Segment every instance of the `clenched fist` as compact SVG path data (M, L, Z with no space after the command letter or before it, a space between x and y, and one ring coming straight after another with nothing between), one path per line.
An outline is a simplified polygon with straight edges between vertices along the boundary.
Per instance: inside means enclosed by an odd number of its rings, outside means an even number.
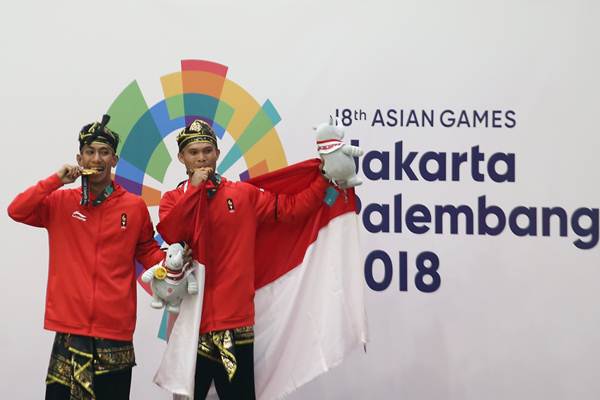
M207 167L201 167L203 168L198 168L194 169L191 175L191 185L193 186L197 186L203 182L205 182L213 172L213 168Z
M57 171L57 176L62 180L63 184L68 184L74 182L81 174L81 168L78 166L76 166L65 164Z

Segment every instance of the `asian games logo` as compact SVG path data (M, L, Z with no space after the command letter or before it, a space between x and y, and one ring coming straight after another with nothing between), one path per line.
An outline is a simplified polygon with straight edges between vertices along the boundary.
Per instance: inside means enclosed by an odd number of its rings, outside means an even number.
M282 120L272 103L267 99L261 106L246 90L226 77L228 68L224 65L202 60L181 60L181 71L165 75L160 78L164 99L149 107L137 82L133 81L117 96L107 112L111 117L109 127L121 135L121 144L118 150L120 159L116 169L116 181L129 191L142 196L149 207L158 205L162 191L151 184L145 183L148 178L153 182L163 183L167 170L177 155L169 153L167 141L175 143L175 137L170 135L177 132L194 119L200 118L211 124L219 140L221 155L217 169L220 174L226 174L243 163L243 168L238 174L241 181L288 165L275 126Z
M286 157L275 127L282 119L271 102L267 100L261 105L243 87L227 78L227 66L204 60L181 60L181 70L162 76L160 82L164 99L149 107L136 80L132 81L118 96L109 108L108 113L111 117L109 127L121 135L121 143L118 151L120 158L115 174L116 182L132 193L140 195L149 207L158 206L162 193L175 187L177 180L170 182L165 181L168 170L176 171L180 181L185 179L184 170L177 159L175 134L193 120L199 118L211 124L218 138L221 155L216 171L232 179L245 180L288 165ZM138 277L142 270L138 264Z

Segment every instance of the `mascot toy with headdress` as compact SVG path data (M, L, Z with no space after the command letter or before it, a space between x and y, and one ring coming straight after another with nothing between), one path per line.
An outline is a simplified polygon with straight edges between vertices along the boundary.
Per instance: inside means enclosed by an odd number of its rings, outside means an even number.
M184 249L182 245L178 243L174 243L169 246L164 262L150 268L144 272L141 279L145 283L151 283L151 287L153 294L152 307L159 309L166 306L166 310L175 314L179 313L180 305L182 301L188 294L191 295L197 294L199 290L198 284L192 272L192 267L184 264Z
M359 147L347 144L342 141L344 137L344 131L335 122L331 116L329 122L321 124L316 128L317 149L323 161L323 174L337 186L344 189L360 185L362 184L362 180L356 176L355 164L353 158L363 154L363 150Z

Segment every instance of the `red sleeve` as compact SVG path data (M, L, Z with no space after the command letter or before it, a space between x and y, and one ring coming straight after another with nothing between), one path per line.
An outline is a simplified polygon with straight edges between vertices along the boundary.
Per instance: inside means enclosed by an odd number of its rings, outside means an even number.
M176 191L166 193L161 200L159 210L160 222L157 226L157 230L165 241L170 244L183 241L189 244L193 243L194 230L199 211L198 211L201 195L205 185L203 183L197 187L189 185L186 191L183 195L179 195Z
M319 173L307 188L295 194L278 194L260 189L256 190L255 208L260 222L263 221L273 220L285 222L291 222L304 219L318 209L324 199L326 190L329 185L328 181Z
M38 227L46 227L48 222L51 202L51 194L64 185L62 181L55 173L49 177L40 181L36 184L17 196L8 207L8 215L15 221Z
M136 245L135 254L135 258L147 269L151 267L164 259L165 255L154 238L154 230L146 205L143 206L144 217L144 221L140 232L140 236Z

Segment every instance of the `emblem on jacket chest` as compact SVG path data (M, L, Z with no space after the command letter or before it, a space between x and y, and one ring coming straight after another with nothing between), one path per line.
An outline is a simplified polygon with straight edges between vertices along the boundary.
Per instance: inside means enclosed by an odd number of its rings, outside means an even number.
M227 198L226 202L227 204L228 211L231 213L235 212L235 206L233 200L231 198Z

